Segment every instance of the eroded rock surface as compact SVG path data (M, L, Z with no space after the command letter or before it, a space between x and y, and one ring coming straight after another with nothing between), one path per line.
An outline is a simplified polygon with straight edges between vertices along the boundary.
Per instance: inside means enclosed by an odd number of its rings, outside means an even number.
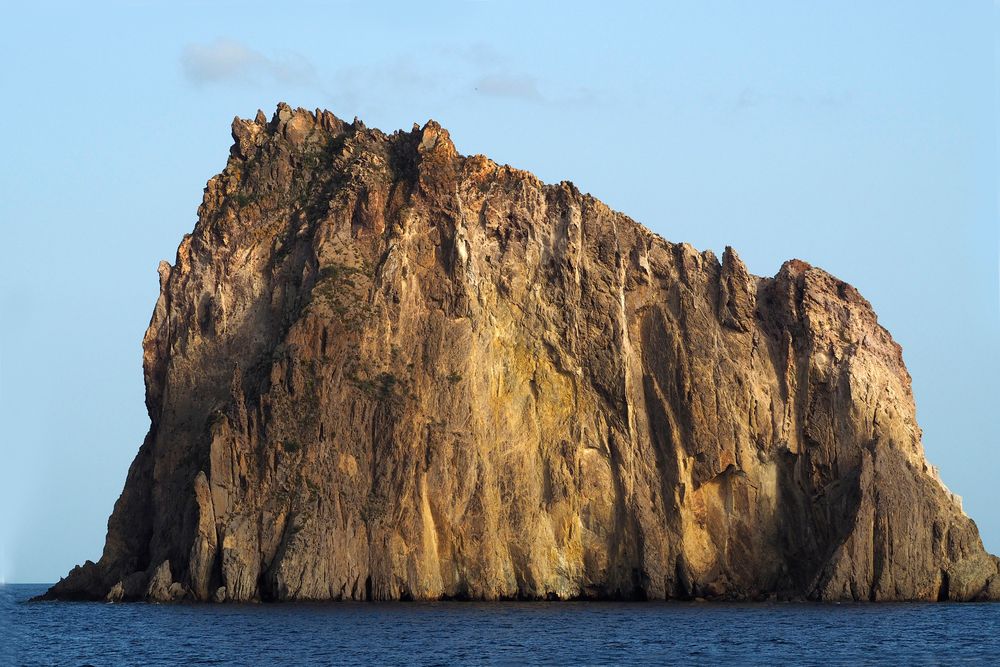
M281 104L272 119L234 120L232 154L224 171L209 181L194 232L181 242L174 265L160 263L160 294L143 346L150 428L113 512L102 559L75 569L47 594L56 598L246 601L303 599L798 597L827 600L994 599L1000 597L998 560L984 551L976 528L924 459L908 375L898 347L854 288L803 261L789 260L772 279L752 276L731 248L721 258L664 240L569 184L545 185L529 173L457 153L446 131L434 122L392 135Z

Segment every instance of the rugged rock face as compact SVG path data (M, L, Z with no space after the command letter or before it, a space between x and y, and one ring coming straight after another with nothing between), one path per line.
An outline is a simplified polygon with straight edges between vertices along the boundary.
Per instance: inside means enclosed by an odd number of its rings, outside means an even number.
M984 552L976 527L924 460L908 375L899 348L855 289L805 262L789 260L772 279L752 276L731 248L722 257L665 241L566 182L554 186L480 156L462 157L436 122L391 135L281 104L272 119L234 120L232 154L224 171L209 181L195 230L181 242L175 264L160 263L161 291L143 346L150 428L112 514L103 558L75 569L46 595L53 598L253 600L459 598L806 598L827 600L1000 599L998 559Z

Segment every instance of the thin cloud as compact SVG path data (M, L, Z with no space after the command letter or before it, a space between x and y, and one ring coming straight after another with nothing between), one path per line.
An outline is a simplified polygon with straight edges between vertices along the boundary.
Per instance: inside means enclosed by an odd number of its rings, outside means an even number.
M269 57L236 40L220 38L212 42L188 44L181 55L181 64L185 77L196 85L239 83L257 84L267 82L274 82L286 84L306 84L315 80L315 70L307 60L297 55L288 55L280 57Z
M438 105L444 100L472 97L499 99L534 105L580 106L600 103L599 94L593 89L539 78L532 73L518 69L506 53L485 42L458 44L431 45L417 53L400 53L390 58L316 67L300 55L265 53L235 39L219 38L213 41L188 44L179 56L184 77L196 87L284 85L308 87L338 106L351 109L358 113L374 113L391 101L398 104L402 101L415 108L426 105L429 97Z
M506 99L537 104L570 105L590 105L599 103L599 93L587 86L567 86L565 81L554 81L538 77L518 68L506 53L486 42L474 42L462 45L439 45L434 49L452 73L454 78L466 78L472 95Z
M342 67L332 73L331 82L339 95L353 101L359 100L372 91L382 92L389 96L416 91L433 92L439 88L439 78L431 71L418 65L419 59L412 57L397 56L394 60Z
M479 68L492 67L497 65L505 60L504 55L489 43L479 41L466 44L437 44L432 47L432 51L438 56L452 63L462 63L475 66Z
M528 75L495 73L480 75L473 83L474 90L480 94L489 96L534 101L541 101L542 97L536 79Z
M771 106L838 109L850 105L854 97L850 91L806 91L770 92L750 86L743 88L733 99L730 105L731 109L738 112L749 111L758 107ZM717 97L712 96L713 103Z

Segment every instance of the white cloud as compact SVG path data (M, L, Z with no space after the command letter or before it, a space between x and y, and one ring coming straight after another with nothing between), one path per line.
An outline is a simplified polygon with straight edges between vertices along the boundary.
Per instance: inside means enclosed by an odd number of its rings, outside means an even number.
M565 83L539 78L534 73L517 68L506 53L485 42L428 45L423 49L395 54L386 58L336 63L319 63L319 68L298 54L267 54L235 39L219 38L213 41L187 44L180 56L180 63L185 79L199 87L230 85L258 86L272 84L308 87L339 107L358 114L372 114L391 102L414 108L437 108L451 100L467 97L502 99L533 105L577 105L598 103L598 94L588 87L567 87Z
M188 80L198 85L226 83L255 83L272 82L291 84L306 84L315 80L315 69L304 57L291 54L276 58L269 57L235 40L220 38L210 43L197 43L186 46L181 56L181 66Z

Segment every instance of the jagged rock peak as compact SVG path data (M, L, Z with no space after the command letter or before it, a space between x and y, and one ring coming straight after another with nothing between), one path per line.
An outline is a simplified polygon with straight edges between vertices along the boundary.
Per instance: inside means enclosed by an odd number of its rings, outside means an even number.
M717 255L665 240L566 182L548 186L530 174L476 155L465 158L435 121L392 135L281 103L272 118L234 119L232 153L224 171L208 181L195 230L181 240L174 264L159 264L160 291L142 347L149 427L112 514L102 559L73 569L46 597L162 601L496 598L673 598L869 600L1000 599L999 561L985 552L973 523L924 457L910 383L900 349L856 289L803 261L790 259L772 278L752 275L732 247Z

